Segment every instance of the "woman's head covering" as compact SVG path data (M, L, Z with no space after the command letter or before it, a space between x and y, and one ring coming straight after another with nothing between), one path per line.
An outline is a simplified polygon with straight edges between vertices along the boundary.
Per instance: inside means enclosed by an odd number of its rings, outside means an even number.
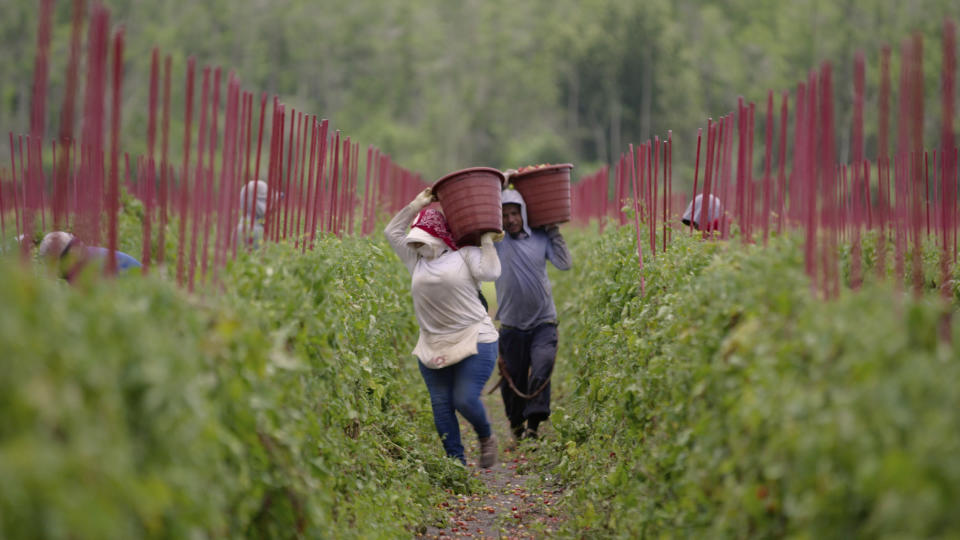
M709 197L710 202L708 206L706 220L701 220L702 194L700 194L695 197L694 201L689 204L682 217L682 221L684 225L689 225L692 219L693 225L698 229L704 228L701 223L706 223L706 230L716 230L719 225L719 220L722 213L722 206L720 200L712 194Z
M268 191L268 187L267 183L261 180L250 181L241 189L240 196L240 211L245 215L242 217L248 217L252 209L255 211L255 219L263 219L265 215Z
M409 244L414 242L424 244L416 250L422 256L428 259L433 259L440 256L444 252L448 250L454 251L458 249L454 241L447 222L443 214L436 209L428 208L423 210L418 214L410 231L406 237L405 243Z
M532 231L528 224L526 204L522 196L518 191L512 189L508 189L501 192L501 199L502 205L511 204L515 204L519 205L521 214L523 231L529 236L532 236Z
M431 208L427 208L419 213L407 238L407 243L412 242L433 243L424 240L435 239L439 240L448 248L455 252L458 248L453 238L446 219L444 215L438 210ZM424 236L422 232L428 233Z

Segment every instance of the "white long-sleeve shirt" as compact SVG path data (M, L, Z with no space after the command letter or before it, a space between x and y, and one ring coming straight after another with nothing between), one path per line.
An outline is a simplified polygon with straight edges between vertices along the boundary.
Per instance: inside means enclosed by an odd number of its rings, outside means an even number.
M483 241L481 247L467 246L455 251L447 250L434 259L422 258L407 242L407 228L419 210L414 203L402 209L385 228L384 232L391 246L411 273L411 288L415 312L420 329L418 342L413 352L426 367L437 369L456 363L477 352L477 343L493 343L499 338L498 333L478 297L478 282L493 281L501 274L500 262L492 240Z

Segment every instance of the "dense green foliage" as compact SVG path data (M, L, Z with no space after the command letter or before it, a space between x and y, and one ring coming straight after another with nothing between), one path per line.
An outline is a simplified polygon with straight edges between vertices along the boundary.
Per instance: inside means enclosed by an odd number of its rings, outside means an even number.
M0 259L0 537L93 538L223 536L402 537L431 519L442 488L473 489L465 470L443 458L431 424L426 394L409 354L415 330L403 267L378 241L326 239L306 257L283 245L232 261L221 288L190 297L170 284L168 272L72 286ZM560 438L554 451L538 452L542 463L566 486L567 535L737 537L947 536L959 531L960 425L960 322L954 312L951 347L936 338L945 307L933 294L916 299L868 278L864 289L825 303L811 294L795 238L779 238L766 250L678 238L667 253L646 263L647 295L641 299L633 236L628 227L598 237L574 234L576 270L554 275L563 320L554 423ZM677 189L690 182L696 127L730 109L738 93L762 103L767 89L788 90L823 58L835 61L839 159L847 160L852 56L858 48L868 53L867 111L877 111L878 49L919 30L926 38L924 71L928 119L939 116L940 25L945 16L958 17L954 1L684 0L379 1L107 0L127 36L123 143L133 156L145 149L150 47L157 45L174 59L171 159L179 161L186 57L236 70L248 89L280 94L291 106L331 118L336 128L383 149L427 177L472 164L506 167L528 163L574 161L580 171L615 157L629 143L674 130ZM37 5L31 0L0 1L0 133L27 131L29 120ZM46 123L49 136L59 123L71 2L57 2ZM139 258L141 204L127 196L120 221L120 249ZM875 156L877 116L866 114L867 155ZM934 258L925 255L927 289L937 286ZM927 142L935 141L939 121L925 122ZM177 242L175 221L168 227L168 258ZM868 259L876 253L870 238L863 249ZM849 275L849 253L843 252L843 276Z
M72 288L44 274L39 265L30 274L5 257L0 266L0 536L71 538L221 536L287 537L299 530L307 537L404 537L440 516L433 510L447 488L464 492L475 488L464 469L443 457L430 421L429 401L408 353L415 331L405 270L380 240L326 238L306 256L286 245L274 245L231 262L221 286L197 297L175 289L166 271L108 281L82 280ZM959 279L950 307L929 291L919 300L873 279L874 238L865 241L867 280L863 289L826 302L815 297L802 270L802 249L795 237L773 238L769 248L704 242L679 232L667 253L645 262L646 295L642 298L631 226L605 232L566 230L575 258L574 271L553 273L562 322L553 423L558 437L540 442L539 465L567 489L560 515L568 516L565 535L734 537L753 536L946 536L960 529L953 508L960 482L957 385L960 381ZM937 340L941 316L953 310L952 347ZM936 289L936 260L927 253L925 282ZM137 207L128 201L123 217L134 236Z
M124 89L125 148L133 155L145 151L150 49L155 45L174 58L172 156L182 149L185 58L195 55L199 65L219 65L236 72L248 89L278 94L295 108L331 118L333 125L365 144L373 143L429 178L469 165L514 166L531 163L573 161L585 172L591 163L609 163L630 144L674 130L677 187L690 183L697 126L732 109L739 94L759 103L758 126L767 90L788 91L822 60L833 60L840 159L846 162L852 99L852 57L858 48L868 54L866 131L869 157L876 155L880 47L885 43L894 47L893 77L896 82L899 43L917 29L925 36L926 110L931 120L939 118L940 30L944 17L960 17L953 0L865 0L768 2L759 0L647 0L486 0L482 1L410 0L405 2L308 0L166 0L158 2L107 0L115 23L126 26L127 59ZM37 4L32 0L0 1L0 134L28 130ZM70 2L58 2L51 61L48 134L58 125L69 36ZM940 121L926 122L927 142L936 141Z
M439 518L432 509L448 487L460 491L474 489L463 467L444 458L431 423L429 401L409 352L416 331L404 268L380 241L326 238L315 251L302 256L290 246L271 246L263 253L242 256L231 265L222 287L201 297L188 296L160 277L134 277L68 286L43 274L27 273L7 257L0 259L0 438L0 536L10 538L291 537L299 530L307 537L403 538L419 525Z
M954 535L960 528L955 506L960 494L958 387L960 383L960 319L953 303L952 347L937 340L937 328L946 306L935 296L916 299L876 283L827 303L815 298L803 273L802 250L791 237L775 239L769 249L702 242L682 234L666 253L646 262L646 297L639 297L639 273L631 231L626 227L603 235L598 243L575 240L576 267L569 275L556 274L556 291L564 296L558 395L565 395L552 420L560 436L554 453L543 453L544 464L569 488L565 506L573 511L567 533L588 529L600 537L684 536L697 537L934 537Z

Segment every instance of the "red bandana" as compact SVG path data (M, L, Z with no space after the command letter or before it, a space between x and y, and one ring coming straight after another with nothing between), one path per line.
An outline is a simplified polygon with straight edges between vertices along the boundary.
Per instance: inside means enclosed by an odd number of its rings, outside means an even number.
M455 243L444 215L438 210L431 208L427 208L419 213L413 227L416 227L441 240L454 252L458 249Z

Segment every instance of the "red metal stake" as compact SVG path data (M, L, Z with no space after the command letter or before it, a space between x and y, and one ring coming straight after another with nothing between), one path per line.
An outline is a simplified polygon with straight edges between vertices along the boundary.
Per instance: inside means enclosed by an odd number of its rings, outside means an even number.
M116 32L114 39L114 59L111 118L112 122L111 133L111 152L109 188L107 201L108 209L108 245L107 262L105 270L108 275L114 275L117 271L116 253L118 240L117 235L119 204L119 191L118 170L120 129L121 101L123 70L123 56L124 32L122 28Z
M689 230L692 235L694 228L694 219L695 201L697 193L699 168L700 160L701 148L702 128L698 128L697 133L697 139L696 154L693 185L691 204L694 205L691 209L691 217L689 221ZM709 137L709 126L708 128L708 139Z
M243 129L242 133L246 136L241 136L240 141L241 151L243 155L243 175L240 179L240 189L243 189L250 181L250 158L253 140L253 92L243 92ZM230 224L247 215L245 211L238 206L231 205L230 218ZM237 255L237 245L240 241L240 231L232 231L233 237L233 242L231 245L232 255L235 259Z
M778 153L778 167L777 208L778 218L777 231L778 235L782 234L784 223L786 177L785 172L787 127L788 121L788 91L782 94L781 112L780 139Z
M94 4L91 13L91 20L88 37L87 83L85 93L85 104L83 132L84 141L87 146L87 166L81 179L81 191L83 195L81 205L81 217L77 231L79 236L89 243L96 245L100 243L102 207L104 197L104 127L105 117L104 100L108 70L107 61L109 49L109 13L101 4Z
M6 175L6 168L0 170L0 235L5 241L6 237L6 213L3 196L3 187Z
M658 199L660 142L659 137L655 135L653 147L652 172L650 177L651 191L651 197L650 214L651 218L650 225L651 249L651 259L656 258L656 240Z
M664 145L663 174L663 204L662 227L662 252L666 251L668 239L668 205L670 198L670 193L668 169L668 164L671 158L670 153L670 149L672 145L672 131L668 131L668 138Z
M355 213L357 208L357 174L359 170L360 152L360 143L354 143L353 148L353 156L349 161L354 165L350 175L350 214L347 218L348 229L346 233L353 237L353 232L354 222L356 217Z
M771 184L773 121L773 90L768 91L765 142L765 167L763 181L763 208L762 213L763 243L765 247L768 243L769 225L769 220L771 209Z
M185 261L184 257L187 240L186 231L187 217L189 163L193 106L193 95L195 71L195 59L191 56L188 60L186 88L185 122L184 137L184 146L179 189L180 206L179 211L179 231L177 253L177 279L179 286L184 284Z
M198 171L203 171L201 176L198 176L197 182L203 182L200 210L200 214L202 221L202 235L203 239L200 257L201 261L201 278L205 280L208 274L209 240L211 229L211 222L213 210L214 190L214 160L216 155L220 90L221 68L217 67L214 71L212 112L209 133L210 142L207 156L208 162L206 169L198 168ZM202 129L199 137L206 136Z
M924 161L924 182L923 203L925 215L926 227L926 236L929 236L931 228L930 221L930 199L929 195L930 191L929 170L929 157L928 152L924 151L923 157Z
M278 103L278 98L274 95L274 121L271 133L271 152L268 170L268 193L264 234L264 238L275 242L279 239L278 230L279 216L281 212L280 203L280 195L282 191L282 178L283 132L285 124L285 106Z
M633 203L634 209L636 236L636 242L640 275L641 297L645 296L645 280L643 274L643 263L642 246L640 230L640 212L639 201L640 191L638 187L637 171L634 165L634 148L630 144L630 163L629 165L632 181Z
M163 264L165 260L166 229L168 220L168 187L170 180L170 167L168 163L168 144L170 109L171 63L171 58L168 54L165 58L164 67L164 83L162 112L161 143L160 179L159 191L160 219L158 237L158 243L157 264Z
M708 118L707 135L707 141L705 169L703 192L701 194L701 213L699 219L699 223L702 233L702 238L707 238L707 233L713 229L713 219L719 216L713 216L711 211L712 207L710 203L711 187L714 159L714 148L716 145L718 126L713 122L712 118ZM696 217L696 205L694 204L692 219Z
M337 195L337 204L334 218L335 220L334 233L340 238L343 234L343 225L346 212L347 196L349 189L349 172L351 168L351 140L348 135L344 140L342 148L343 161L341 169L339 191Z
M956 26L953 21L948 20L944 22L943 37L943 60L941 94L942 98L941 115L942 120L941 135L941 158L943 162L940 188L941 198L940 211L943 216L940 265L941 277L941 295L945 298L953 297L949 283L951 278L950 260L956 261L957 211L957 187L955 181L957 170L957 160L955 150L955 134L954 130L957 57ZM941 337L950 336L949 324L945 328L941 325Z
M288 234L288 220L291 196L290 189L291 172L293 164L293 159L295 152L295 146L294 137L297 111L291 108L290 123L290 128L288 137L287 164L285 171L285 179L283 185L283 195L284 193L283 206L282 239L286 239ZM278 232L282 231L278 226Z
M832 69L830 63L826 62L821 67L821 123L823 147L822 169L825 181L823 193L835 193L837 188L836 162L835 155L833 111ZM837 214L837 202L835 198L827 197L822 218L825 217L827 240L823 245L822 261L824 266L825 289L829 298L836 298L839 294L839 278L837 270L837 227L838 223Z
M151 232L153 205L154 164L152 158L146 160L146 165L142 157L139 165L138 178L145 178L144 201L145 209L142 227L142 249L141 257L142 271L144 275L148 274L151 261Z
M84 11L84 0L74 0L73 4L70 45L70 52L66 70L66 79L58 140L62 146L60 160L55 162L56 171L54 176L53 197L53 225L56 230L67 226L69 209L68 202L69 166L69 149L73 136L79 60L81 52L81 44L80 40Z
M314 200L313 195L316 166L317 148L317 138L319 127L316 116L311 116L309 123L311 135L310 140L310 146L309 171L307 175L307 184L304 204L306 212L304 218L304 226L302 231L299 231L301 253L304 253L307 247L309 230L314 218L315 211L315 207L311 204Z
M323 184L326 171L328 148L328 136L329 122L325 118L320 124L318 156L319 161L316 176L316 187L312 204L314 211L313 216L313 220L310 226L310 249L313 249L315 238L319 226L322 226L319 220L321 216L324 198L321 194L323 190Z
M242 126L242 120L239 116L240 98L240 87L235 75L232 71L228 76L227 89L227 97L224 126L224 146L222 152L222 158L221 173L218 188L217 232L213 268L213 283L219 283L219 269L225 266L227 251L231 240L230 211L235 205L230 204L230 198L232 194L233 180L238 176L237 159L237 146L240 139L237 126Z
M364 192L361 228L361 235L367 235L371 233L368 228L370 219L369 212L370 198L372 191L370 183L371 173L370 169L371 165L373 146L368 144L366 155L366 158Z
M22 234L23 226L21 222L21 215L25 211L22 207L22 202L18 185L16 170L16 157L13 134L11 131L9 134L11 163L11 185L13 193L15 217L15 224L16 232L18 237Z
M298 187L296 191L296 220L294 228L295 247L299 247L302 240L302 234L301 221L304 208L303 204L306 172L306 154L307 132L310 126L309 115L306 122L303 122L303 131L301 132L299 150L300 161L299 172L299 180Z
M794 157L800 160L803 174L798 176L798 180L802 184L804 205L806 237L805 248L805 270L810 280L814 292L818 289L815 254L817 247L816 190L815 185L817 181L816 169L814 158L815 148L811 141L815 140L814 130L816 123L816 75L811 73L808 82L806 94L806 103L804 107L805 119L803 123L803 153Z
M805 82L799 82L797 88L795 120L794 125L793 160L791 174L789 180L788 195L789 207L788 211L790 220L793 224L805 223L806 215L804 207L805 201L806 160L805 145L806 141L805 128L808 118L806 111L807 100L806 93L806 86Z
M277 135L280 116L278 108L278 100L274 97L269 154L269 158L267 170L267 196L264 220L264 228L263 241L265 242L271 239L274 228L272 222L272 218L275 211L274 199L276 198L279 191L276 187L276 173L275 173L277 157L276 152L278 139ZM254 202L256 199L257 187L255 184L254 189Z
M204 158L208 132L207 123L208 102L210 87L210 68L206 66L203 70L200 116L198 135L198 156L193 182L194 194L191 206L191 223L188 288L192 292L194 291L196 272L196 265L198 261L198 249L200 226L202 221L201 212L205 205L207 194L205 189ZM185 177L182 184L185 188L190 184Z
M338 191L338 182L340 171L340 130L335 131L335 140L331 150L333 157L333 171L331 177L331 184L329 198L330 202L327 208L328 213L326 217L327 222L326 231L336 233L334 229L335 222L334 219L337 211L335 202Z
M152 52L151 57L151 63L148 102L147 148L147 158L150 163L155 159L155 153L156 125L157 121L156 116L156 112L158 97L159 71L159 50L155 47Z

